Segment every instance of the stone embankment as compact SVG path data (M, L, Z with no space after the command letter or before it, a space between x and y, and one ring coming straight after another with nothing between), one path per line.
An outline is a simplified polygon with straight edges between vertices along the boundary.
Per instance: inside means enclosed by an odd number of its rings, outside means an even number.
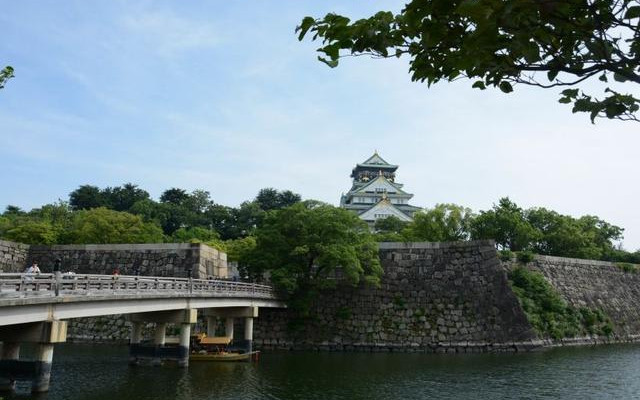
M539 338L529 322L507 279L507 272L514 264L500 262L492 241L446 243L380 243L380 256L384 272L380 287L339 287L336 291L323 293L313 307L314 318L298 325L288 310L262 308L254 326L254 344L264 349L307 349L343 351L476 352L499 351L519 351L542 347L639 341L640 335L640 273L630 272L613 263L543 256L538 256L526 267L540 272L559 294L573 307L602 310L613 323L613 334L609 337L599 336L571 338L555 341ZM117 266L123 274L171 276L186 276L190 269L195 277L226 274L226 255L203 245L185 244L133 245L30 246L0 241L0 264L5 272L20 271L30 262L38 261L45 272L49 270L57 257L63 260L63 269L83 273L109 273ZM129 335L128 323L120 315L69 321L69 340L107 342L127 342ZM235 332L242 332L242 327L238 326Z
M264 348L391 351L468 352L522 350L542 345L528 321L507 281L507 276L498 259L493 242L489 241L447 243L381 243L380 256L384 271L380 287L340 287L336 293L326 293L315 303L312 314L317 316L296 329L292 329L290 312L286 310L262 310L255 324L257 344Z
M613 325L613 340L624 341L636 341L640 333L640 281L640 274L633 270L626 271L618 264L609 262L546 256L536 256L533 262L529 263L528 267L541 273L554 288L569 304L577 309L584 307L601 310L610 318ZM594 340L602 342L603 338L593 338Z

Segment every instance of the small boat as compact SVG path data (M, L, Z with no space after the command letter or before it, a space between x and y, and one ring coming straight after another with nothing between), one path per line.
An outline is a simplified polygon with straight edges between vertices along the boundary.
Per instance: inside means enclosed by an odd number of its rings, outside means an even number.
M259 356L259 351L245 352L228 351L227 348L231 342L231 337L208 337L204 334L192 335L191 351L189 357L189 361L257 361Z
M209 353L191 353L189 359L191 361L220 361L224 362L233 361L255 361L256 357L259 353L257 350L252 352L243 353L231 352Z

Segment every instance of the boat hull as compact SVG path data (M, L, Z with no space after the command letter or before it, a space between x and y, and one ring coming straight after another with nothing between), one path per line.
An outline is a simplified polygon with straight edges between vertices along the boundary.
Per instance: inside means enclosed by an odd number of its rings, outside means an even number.
M194 353L190 354L189 359L191 361L205 361L222 362L245 361L249 361L255 358L258 352L242 353L236 353L226 352L224 353L210 353L204 354Z

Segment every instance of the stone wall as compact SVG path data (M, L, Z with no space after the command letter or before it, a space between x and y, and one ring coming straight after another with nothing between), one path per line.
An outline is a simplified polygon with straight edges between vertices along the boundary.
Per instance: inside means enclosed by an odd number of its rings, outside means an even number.
M288 326L292 320L289 310L261 309L259 318L255 322L255 345L264 348L279 348L382 351L396 350L409 351L462 351L466 352L504 350L540 345L507 281L506 272L501 266L492 241L446 243L380 243L380 256L384 272L380 287L339 288L339 293L329 292L323 294L313 308L314 320L308 321L296 330Z
M609 338L573 338L554 343L538 340L507 281L506 270L513 267L512 263L500 263L492 241L446 243L380 243L380 257L384 272L380 287L343 287L323 293L313 307L315 318L297 326L291 325L294 320L289 310L263 308L255 322L255 345L262 348L385 351L408 351L461 352L521 350L542 345L575 344L640 340L640 273L625 272L614 263L543 256L537 256L527 267L540 272L568 303L577 308L599 309L609 316L614 326L614 335ZM228 269L225 254L201 244L89 245L65 246L29 246L0 240L0 268L5 272L21 272L30 262L37 261L44 273L51 271L55 258L61 258L63 270L79 273L111 273L117 266L122 274L133 274L165 276L186 276L191 269L194 277L226 276ZM72 320L69 326L69 341L128 341L129 325L120 315Z
M0 271L5 272L22 272L26 267L29 248L29 245L0 240Z
M592 309L599 309L609 316L614 326L614 335L618 340L636 339L640 333L640 278L640 273L626 272L614 263L600 261L544 256L536 256L533 262L529 263L528 267L542 273L546 279L560 294L569 304L577 308L586 307Z
M226 254L203 244L124 244L31 246L28 255L28 263L37 262L43 272L51 272L56 259L61 259L62 271L70 271L83 274L111 274L116 267L122 275L134 275L187 277L190 270L194 278L205 278L209 276L217 276L226 277Z

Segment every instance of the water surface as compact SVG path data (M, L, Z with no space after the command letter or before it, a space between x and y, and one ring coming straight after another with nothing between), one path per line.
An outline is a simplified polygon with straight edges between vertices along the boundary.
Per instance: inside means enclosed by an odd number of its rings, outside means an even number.
M263 353L259 363L191 363L188 369L181 369L173 365L128 367L127 346L65 344L56 347L50 392L33 398L52 400L103 399L141 400L270 399L493 399L621 399L640 398L640 345L620 345L557 349L525 354L473 354L467 355L336 353L304 353L272 352ZM29 398L25 395L11 395L4 399Z

